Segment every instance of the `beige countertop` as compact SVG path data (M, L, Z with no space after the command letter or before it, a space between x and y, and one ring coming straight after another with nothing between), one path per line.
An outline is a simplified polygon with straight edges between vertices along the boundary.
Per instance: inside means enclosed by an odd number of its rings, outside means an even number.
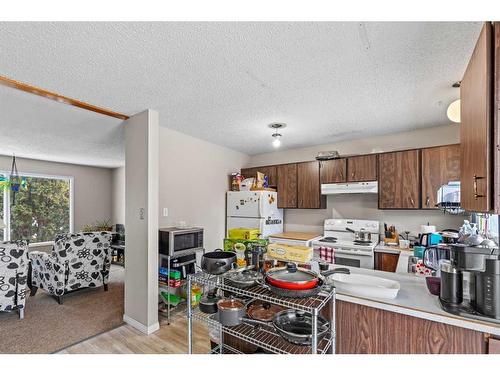
M309 232L299 232L287 231L289 232L284 232L271 235L268 237L277 238L304 241L308 241L321 236L323 235L319 233Z

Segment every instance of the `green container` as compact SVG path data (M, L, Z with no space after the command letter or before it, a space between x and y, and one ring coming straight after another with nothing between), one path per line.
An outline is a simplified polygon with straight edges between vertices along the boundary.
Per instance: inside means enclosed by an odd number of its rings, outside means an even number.
M257 239L253 240L237 239L233 239L225 238L224 241L223 245L223 249L226 251L231 251L235 252L239 251L250 250L253 244L257 244L267 246L269 242L267 239Z

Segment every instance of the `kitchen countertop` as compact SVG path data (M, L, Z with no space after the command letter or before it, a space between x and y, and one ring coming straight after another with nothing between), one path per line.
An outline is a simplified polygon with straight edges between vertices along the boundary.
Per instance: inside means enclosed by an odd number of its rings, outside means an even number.
M411 274L392 273L374 270L351 267L345 267L350 269L352 274L361 274L381 277L399 282L401 287L395 299L369 298L346 294L337 293L337 300L344 301L384 310L451 325L482 332L496 335L500 335L500 324L485 322L480 321L457 316L447 313L441 309L438 297L430 294L426 286L425 278L416 276Z
M277 238L304 241L308 241L322 236L323 235L319 233L309 232L296 232L288 231L290 232L285 232L273 234L268 237Z
M377 252L393 253L394 254L407 253L413 255L413 249L411 248L407 249L403 249L398 246L390 246L386 245L382 240L375 248L374 251Z

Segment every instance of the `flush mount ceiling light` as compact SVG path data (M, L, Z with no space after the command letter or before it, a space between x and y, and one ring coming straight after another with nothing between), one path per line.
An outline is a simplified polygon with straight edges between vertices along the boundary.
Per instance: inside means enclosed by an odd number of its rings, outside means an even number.
M282 129L286 127L286 124L282 123L274 123L267 125L272 129L274 129L274 134L272 134L273 139L272 143L273 147L277 148L280 147L281 143L281 139L279 139L283 136L277 131L280 129Z
M460 99L458 99L454 101L448 106L447 112L447 116L451 121L456 123L460 123ZM454 83L453 83L452 87L455 88L460 88L461 82L462 81L458 81Z
M460 123L460 99L458 99L454 101L448 106L447 112L447 116L451 121L456 123Z

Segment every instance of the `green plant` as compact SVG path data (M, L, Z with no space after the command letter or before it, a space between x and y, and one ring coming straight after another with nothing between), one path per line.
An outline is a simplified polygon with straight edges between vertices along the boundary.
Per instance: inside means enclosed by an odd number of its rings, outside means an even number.
M109 221L110 220L103 220L101 221L97 221L93 224L88 224L83 226L82 228L82 232L106 231L110 231L112 230L112 226Z

